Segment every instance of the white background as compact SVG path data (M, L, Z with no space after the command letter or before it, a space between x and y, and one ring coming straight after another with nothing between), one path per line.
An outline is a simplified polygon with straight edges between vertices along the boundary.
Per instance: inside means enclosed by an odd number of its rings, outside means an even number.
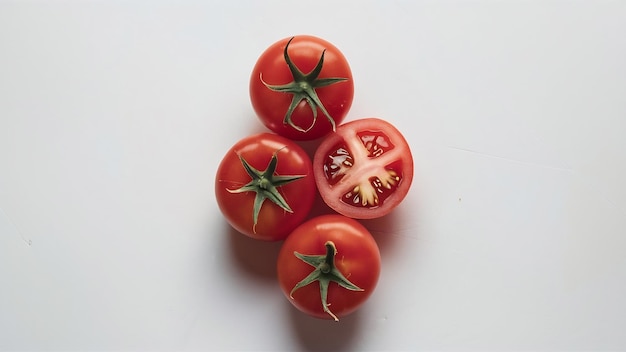
M0 15L0 349L5 350L400 350L485 350L626 349L626 1L361 1L82 1L1 1ZM380 243L384 267L378 288L362 309L338 323L309 318L293 309L278 289L273 266L281 243L259 243L232 231L220 215L213 194L214 171L226 150L240 138L265 129L255 117L248 99L248 77L259 54L274 41L296 34L313 34L331 41L343 51L353 68L356 96L347 121L372 115L387 119L405 133L414 154L416 176L410 193L399 209L383 219L365 222Z

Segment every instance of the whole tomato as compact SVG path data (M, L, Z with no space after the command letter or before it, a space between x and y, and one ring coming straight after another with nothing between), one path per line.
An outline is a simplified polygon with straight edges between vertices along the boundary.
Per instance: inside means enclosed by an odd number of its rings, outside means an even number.
M336 133L331 134L324 139L315 152L313 163L316 184L323 200L331 208L339 213L352 218L363 219L377 218L387 214L403 200L409 191L413 177L413 159L408 143L399 131L388 122L377 118L366 118L349 122L339 126Z
M219 165L215 180L215 193L219 208L230 225L240 232L253 238L272 241L284 239L289 233L305 219L312 207L316 191L310 158L303 149L292 141L274 134L264 133L246 137L235 144L226 154Z
M250 95L252 106L263 124L276 133L294 140L310 140L322 137L335 129L335 126L342 122L351 106L354 93L354 88L351 70L345 57L334 45L322 39L312 36L302 35L281 40L272 45L261 54L252 72L250 82Z
M374 239L365 227L355 220L339 215L334 214L316 217L300 225L288 236L280 250L277 262L278 279L281 289L292 304L301 311L318 318L338 320L342 317L354 311L364 303L374 290L380 274L381 262L379 249Z

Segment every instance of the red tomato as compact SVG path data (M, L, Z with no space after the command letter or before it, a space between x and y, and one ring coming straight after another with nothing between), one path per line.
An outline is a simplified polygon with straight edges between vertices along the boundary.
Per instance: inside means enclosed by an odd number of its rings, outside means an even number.
M404 199L411 185L413 176L413 159L407 142L400 132L388 122L375 118L368 118L349 122L338 127L336 132L326 137L315 152L313 163L316 184L323 199L328 206L339 213L352 218L363 219L377 218L387 214Z
M278 134L294 140L310 140L322 137L335 129L343 120L352 104L354 89L351 70L345 57L334 45L320 38L304 35L281 40L269 47L259 58L252 72L250 83L250 95L253 108L260 119L267 127Z
M278 280L282 290L292 304L301 311L318 318L337 320L359 308L372 293L377 284L380 273L381 261L379 249L374 239L365 227L355 220L335 214L316 217L300 225L288 236L280 250L277 262Z
M235 144L226 154L218 168L215 183L215 193L219 207L229 224L237 230L253 238L265 240L282 240L305 219L311 209L316 192L311 162L305 151L294 142L278 135L263 133L245 138Z

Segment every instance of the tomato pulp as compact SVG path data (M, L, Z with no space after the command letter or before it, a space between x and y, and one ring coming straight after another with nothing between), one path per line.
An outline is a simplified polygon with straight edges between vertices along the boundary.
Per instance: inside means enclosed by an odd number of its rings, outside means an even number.
M392 124L377 118L366 118L352 121L339 126L336 132L326 137L315 152L313 163L316 184L323 199L328 206L339 213L352 218L363 219L377 218L385 215L398 206L408 193L413 177L413 159L408 143L399 131Z

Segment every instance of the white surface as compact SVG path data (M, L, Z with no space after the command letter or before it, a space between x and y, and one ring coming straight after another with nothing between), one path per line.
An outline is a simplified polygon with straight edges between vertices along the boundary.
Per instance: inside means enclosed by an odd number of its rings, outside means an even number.
M357 350L485 350L626 349L626 64L626 1L315 1L138 2L134 1L34 2L1 1L0 8L0 350L112 350L309 350L332 349ZM213 198L213 175L225 150L248 133L264 130L254 116L248 98L248 78L257 56L279 38L302 33L317 35L337 44L351 63L355 79L355 102L347 120L370 116L386 118L406 133L416 160L416 180L407 201L388 218L366 222L379 241L384 261L380 284L366 307L338 324L311 319L293 310L280 292L274 277L274 259L281 244L259 243L232 232L222 219Z

